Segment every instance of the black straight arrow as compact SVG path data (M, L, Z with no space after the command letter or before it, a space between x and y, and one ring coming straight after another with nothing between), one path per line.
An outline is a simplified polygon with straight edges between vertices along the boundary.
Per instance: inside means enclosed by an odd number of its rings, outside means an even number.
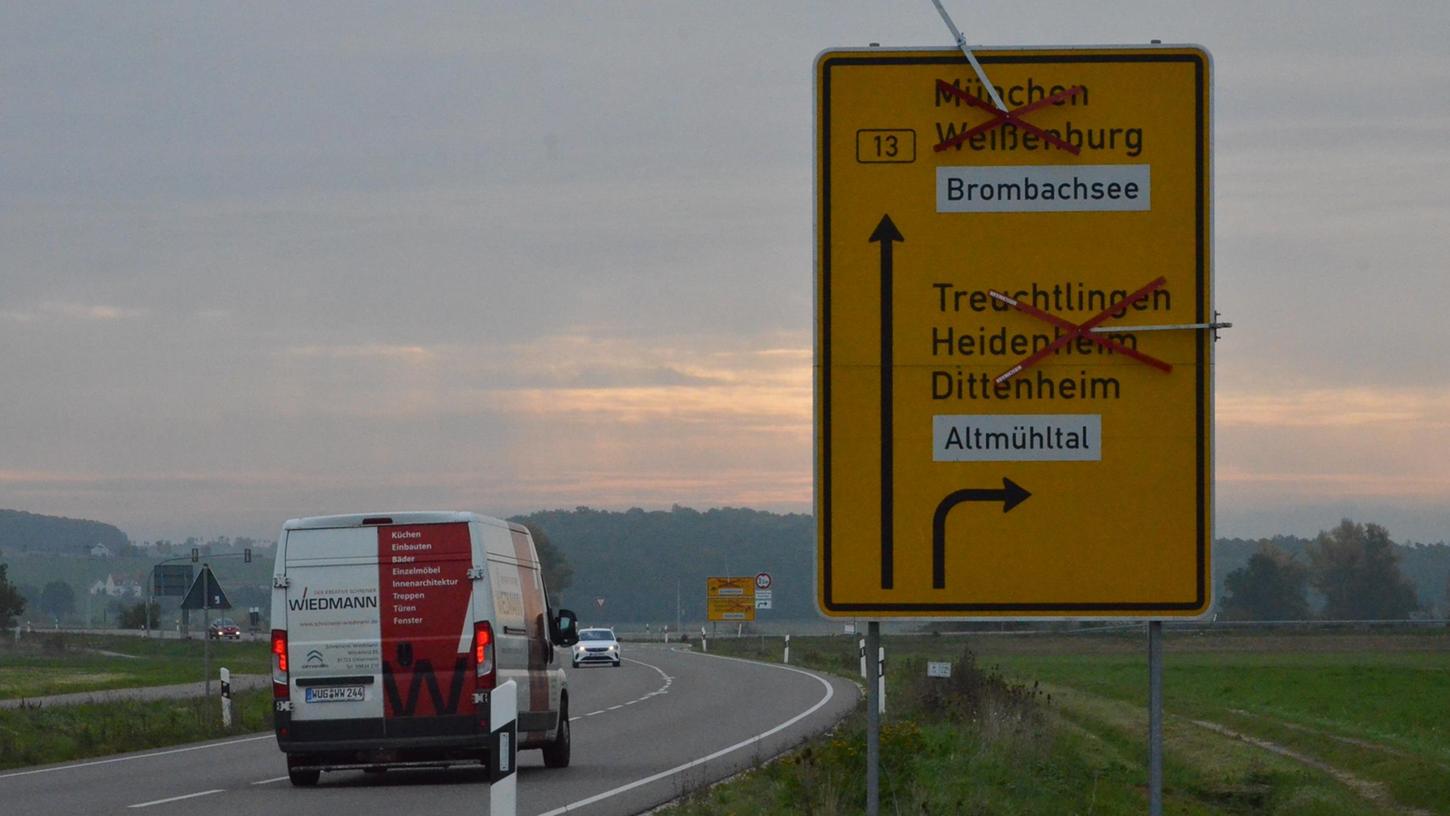
M1029 492L1004 476L1002 489L963 489L951 493L940 502L935 512L933 522L933 589L945 589L945 537L947 516L954 507L964 502L1002 502L1004 513L1008 512L1030 496Z
M893 527L893 458L892 409L893 403L892 380L893 353L892 348L893 326L893 242L905 242L903 237L888 215L885 214L869 238L869 242L880 242L880 281L881 361L880 365L881 387L881 507L882 529L881 558L881 588L892 589L894 580Z

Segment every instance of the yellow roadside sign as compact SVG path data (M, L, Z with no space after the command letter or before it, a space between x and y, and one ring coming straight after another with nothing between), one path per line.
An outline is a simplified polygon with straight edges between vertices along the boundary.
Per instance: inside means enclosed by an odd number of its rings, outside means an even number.
M1193 617L1211 605L1212 434L1211 59L1199 47L1154 47L983 49L974 51L1008 110L999 112L959 50L828 50L816 62L816 445L819 607L836 617Z
M707 616L709 621L755 621L755 577L707 577Z

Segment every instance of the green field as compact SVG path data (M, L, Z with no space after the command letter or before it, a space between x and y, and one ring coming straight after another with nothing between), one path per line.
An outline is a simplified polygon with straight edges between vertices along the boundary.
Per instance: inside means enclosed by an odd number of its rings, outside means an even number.
M270 724L270 690L240 692L233 697L234 719L231 729L222 727L219 700L199 697L151 701L125 700L91 703L0 708L0 770L153 748L266 729ZM24 700L45 695L198 682L204 679L203 641L153 640L128 636L79 635L49 632L23 635L18 644L7 635L0 643L0 700ZM261 674L271 671L265 641L211 642L211 679L215 682L221 665L238 674Z
M1450 640L1442 633L1183 633L1170 630L1165 637L1165 812L1175 814L1369 814L1450 812ZM1141 634L1011 634L886 638L888 677L882 813L1139 814L1146 812L1147 644ZM865 764L855 753L864 738L859 716L794 758L758 769L749 779L694 794L675 813L860 813L865 792L854 776ZM792 662L854 675L858 667L855 638L794 638ZM711 640L710 650L779 660L780 639ZM952 681L924 677L926 660L953 662Z
M82 635L51 632L24 634L18 643L7 634L0 642L0 700L29 698L46 695L204 681L204 642L200 640L166 640L124 636ZM223 665L237 674L266 674L271 668L264 641L214 641L210 643L212 675Z

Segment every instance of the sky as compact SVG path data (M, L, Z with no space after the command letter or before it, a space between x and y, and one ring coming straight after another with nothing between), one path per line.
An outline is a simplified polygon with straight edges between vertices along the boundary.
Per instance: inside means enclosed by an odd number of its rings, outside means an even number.
M407 508L471 509L500 516L581 505L607 509L736 506L809 513L812 499L813 59L828 47L953 45L931 2L61 3L0 2L0 507L113 522L135 540L221 535L269 538L292 516ZM945 2L973 45L1200 43L1214 54L1215 305L1233 325L1216 347L1216 535L1313 535L1346 517L1383 524L1397 541L1450 541L1450 363L1444 331L1450 251L1450 48L1450 5L1442 2Z

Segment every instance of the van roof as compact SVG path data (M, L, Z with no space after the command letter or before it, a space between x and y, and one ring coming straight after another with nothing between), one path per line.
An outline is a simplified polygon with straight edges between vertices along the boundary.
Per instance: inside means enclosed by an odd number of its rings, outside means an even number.
M390 525L402 525L476 522L497 526L505 526L516 531L525 532L523 525L480 514L464 511L394 511L382 512L318 516L290 519L283 526L283 530L320 529Z

